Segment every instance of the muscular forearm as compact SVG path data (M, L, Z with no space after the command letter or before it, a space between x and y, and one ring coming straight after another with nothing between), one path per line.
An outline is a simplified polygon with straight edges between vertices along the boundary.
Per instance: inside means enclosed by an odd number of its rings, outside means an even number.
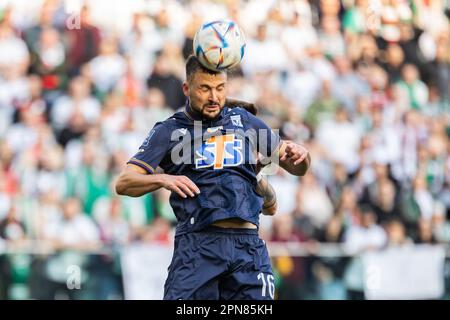
M162 187L163 178L164 174L151 174L145 175L130 171L124 171L119 177L116 183L116 192L120 195L125 195L133 197L138 197L148 193L152 192Z
M264 199L263 207L261 212L265 215L273 215L276 213L277 207L277 203L276 194L273 188L268 181L266 177L262 177L262 179L258 182L257 189L257 193L261 195Z
M279 151L279 165L291 174L297 176L301 176L305 175L310 165L311 161L310 155L306 149L301 145L288 140L282 142Z
M309 154L307 158L297 165L295 165L288 159L284 160L280 160L280 166L291 174L297 176L301 176L305 175L310 165L311 159Z

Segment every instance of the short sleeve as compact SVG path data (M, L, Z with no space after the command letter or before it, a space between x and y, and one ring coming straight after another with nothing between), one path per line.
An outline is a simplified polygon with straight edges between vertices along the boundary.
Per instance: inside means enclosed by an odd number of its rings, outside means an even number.
M277 150L280 145L281 139L278 133L271 129L267 124L257 117L248 112L249 121L252 129L256 130L257 138L257 151L262 154L263 157L271 157L273 153Z
M169 131L167 127L164 123L158 122L152 129L139 148L138 152L126 163L128 163L140 166L144 169L149 173L154 173L156 168L164 158L169 149L170 140Z

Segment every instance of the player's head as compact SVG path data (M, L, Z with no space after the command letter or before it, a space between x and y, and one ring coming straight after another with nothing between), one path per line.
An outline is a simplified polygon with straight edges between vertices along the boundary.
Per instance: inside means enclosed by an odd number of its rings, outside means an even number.
M195 110L202 114L203 117L210 119L217 117L224 106L226 97L227 87L227 75L226 71L212 71L202 66L197 58L193 55L188 57L186 64L186 80L183 84L183 91L186 96L189 97L191 107Z

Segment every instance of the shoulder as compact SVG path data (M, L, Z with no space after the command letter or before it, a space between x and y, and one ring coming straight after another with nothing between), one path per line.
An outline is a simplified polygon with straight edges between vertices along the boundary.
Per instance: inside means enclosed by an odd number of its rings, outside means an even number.
M180 121L186 118L186 115L181 111L175 113L169 117L164 120L158 122L154 125L154 129L158 129L159 128L163 129L174 128L178 127L180 125Z
M246 127L250 128L259 129L263 128L267 129L269 128L266 123L255 115L250 112L242 107L235 107L231 109L230 109L229 113L230 117L236 116L240 116L242 121L245 123Z
M228 107L227 114L228 117L239 116L243 119L241 120L247 121L251 120L251 118L250 116L254 117L252 114L242 107L238 106L232 108Z

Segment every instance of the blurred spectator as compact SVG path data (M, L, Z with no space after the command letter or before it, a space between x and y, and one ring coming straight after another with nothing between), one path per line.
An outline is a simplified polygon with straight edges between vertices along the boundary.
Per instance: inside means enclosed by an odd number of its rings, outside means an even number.
M427 191L426 181L423 177L419 176L414 179L414 198L420 209L421 215L421 221L430 221L433 215L434 207L434 201L432 196L428 190Z
M396 218L399 218L401 213L399 205L398 193L395 187L394 183L387 179L383 179L375 184L371 185L367 192L371 192L370 199L369 203L373 206L377 216L377 220L382 224Z
M148 75L152 68L155 59L154 54L161 46L160 39L156 39L159 35L153 28L152 20L142 12L136 12L132 18L132 25L130 31L122 36L120 40L121 47L129 58L131 65L131 69L134 75L142 82Z
M415 240L416 243L425 244L436 244L436 240L433 233L433 229L432 222L429 220L421 219L418 224L417 236Z
M291 18L286 27L282 28L281 41L286 47L289 60L299 63L305 58L306 50L310 48L318 45L318 38L316 30L312 26L309 21L305 21L305 20L298 11L294 11ZM292 39L296 39L296 41L292 41Z
M64 89L66 86L67 77L66 72L66 57L65 48L59 33L57 30L49 27L40 31L39 40L31 52L32 52L30 72L38 74L42 79L42 86L45 91L51 91Z
M132 112L133 120L135 124L135 129L144 134L148 133L149 129L153 127L156 122L164 120L171 116L173 111L166 105L165 97L163 93L160 89L154 87L147 90L145 94L142 102L142 106L135 108Z
M90 73L95 89L99 91L100 96L103 97L108 92L113 89L119 80L124 74L126 70L126 60L119 54L116 40L111 38L101 40L99 47L99 54L91 60L88 65L90 69Z
M395 83L399 81L401 77L401 73L400 72L402 65L404 61L404 53L402 48L397 44L391 43L393 44L389 44L385 51L385 56L381 57L384 61L383 66L388 74L390 83Z
M309 107L306 113L305 118L305 123L309 125L312 129L316 129L318 124L332 119L337 110L339 106L339 103L331 94L329 81L323 81L322 86L322 91L320 95Z
M321 30L319 34L320 44L324 53L326 57L331 59L335 57L339 57L345 55L345 44L344 39L340 31L340 22L337 16L328 15L330 16L324 16L321 21Z
M12 203L5 218L0 221L0 238L8 241L12 243L17 243L26 238L26 233L25 226L21 220L16 204Z
M344 236L344 248L346 253L353 255L346 269L344 278L346 283L347 291L347 295L349 299L364 299L364 294L363 277L364 277L361 258L358 254L374 250L378 250L387 244L387 237L383 228L376 224L377 217L372 209L367 206L362 206L360 212L358 212L358 222L350 225L347 229Z
M358 75L352 70L351 63L347 57L343 56L338 56L333 60L337 72L337 76L332 83L332 92L333 96L337 98L345 107L349 112L353 112L356 108L356 102L358 98L362 97L367 96L369 92L369 88L367 83Z
M402 222L396 219L393 219L387 223L385 227L388 238L388 245L391 246L400 246L413 243L412 242L412 240L407 236L405 227Z
M89 6L85 5L80 11L78 18L75 24L68 27L66 31L68 43L68 59L69 75L78 75L82 64L86 63L92 59L98 54L101 41L101 33L99 28L92 23Z
M297 192L297 197L298 211L302 212L304 215L309 217L316 228L322 229L333 213L333 207L325 189L318 182L313 174L309 173L303 177L299 188Z
M79 199L75 198L67 198L62 205L62 214L58 220L46 226L45 235L45 239L51 242L54 247L58 249L62 249L66 248L82 250L92 250L97 248L100 244L100 234L98 228L92 220L82 212L81 203Z
M350 6L345 12L343 19L343 28L345 32L353 33L357 34L362 33L366 30L367 16L366 14L369 0L356 0L354 6Z
M434 214L432 219L433 231L434 238L440 243L448 243L450 240L450 222L446 220L446 216L445 207L441 202L435 202Z
M303 297L305 293L303 292L304 288L304 262L302 257L290 257L287 251L285 256L281 256L274 258L274 267L279 272L283 279L282 281L281 288L282 295L279 296L279 299L288 299L290 298L299 299ZM298 242L306 240L304 236L295 229L292 216L284 214L286 215L275 216L274 219L272 236L270 240L274 242Z
M347 110L339 108L335 114L334 119L331 119L320 124L316 132L316 138L318 142L326 151L327 157L333 161L344 164L348 172L353 172L358 168L359 162L357 154L360 142L361 134L355 124L350 121Z
M282 71L287 68L287 56L279 40L275 38L271 38L268 33L266 24L263 23L257 26L257 31L255 37L247 40L246 49L246 53L244 57L242 67L245 75L250 77L256 73L261 72ZM267 53L261 56L261 52Z
M0 56L0 75L4 78L12 80L22 75L27 71L30 55L26 45L24 41L15 35L13 29L3 22L0 26L0 46L2 49Z
M54 19L56 14L57 9L54 2L48 0L43 3L38 16L37 23L27 28L24 32L23 37L28 47L31 52L36 50L39 44L39 39L41 38L41 34L44 29L50 29L55 27L55 23Z
M171 70L170 62L168 58L164 53L165 52L160 52L155 62L154 69L150 76L147 80L147 88L157 88L164 93L165 100L167 104L172 110L176 110L184 105L186 99L183 93L182 88L182 83L181 79L176 76Z
M355 254L371 250L381 249L385 245L387 240L385 232L382 227L376 224L376 215L370 207L365 206L361 208L359 219L360 219L359 225L351 225L347 230L344 236L344 244L346 251L351 254Z
M123 210L123 206L119 198L115 197L108 198L106 197L97 201L93 211L93 216L98 224L102 242L106 245L113 246L119 246L126 245L130 242L131 238L129 225L125 218Z
M401 79L398 83L399 88L402 92L402 94L408 97L408 105L412 108L418 110L423 110L428 99L428 90L425 84L420 80L419 75L418 68L411 64L406 64L402 69L401 73L402 75Z
M80 120L90 123L94 123L99 117L101 107L98 101L94 97L90 95L90 88L88 80L83 77L79 76L71 79L69 86L69 95L62 96L55 101L51 111L51 121L55 129L59 132L63 129L71 126L69 122L78 121L73 118L80 117Z

